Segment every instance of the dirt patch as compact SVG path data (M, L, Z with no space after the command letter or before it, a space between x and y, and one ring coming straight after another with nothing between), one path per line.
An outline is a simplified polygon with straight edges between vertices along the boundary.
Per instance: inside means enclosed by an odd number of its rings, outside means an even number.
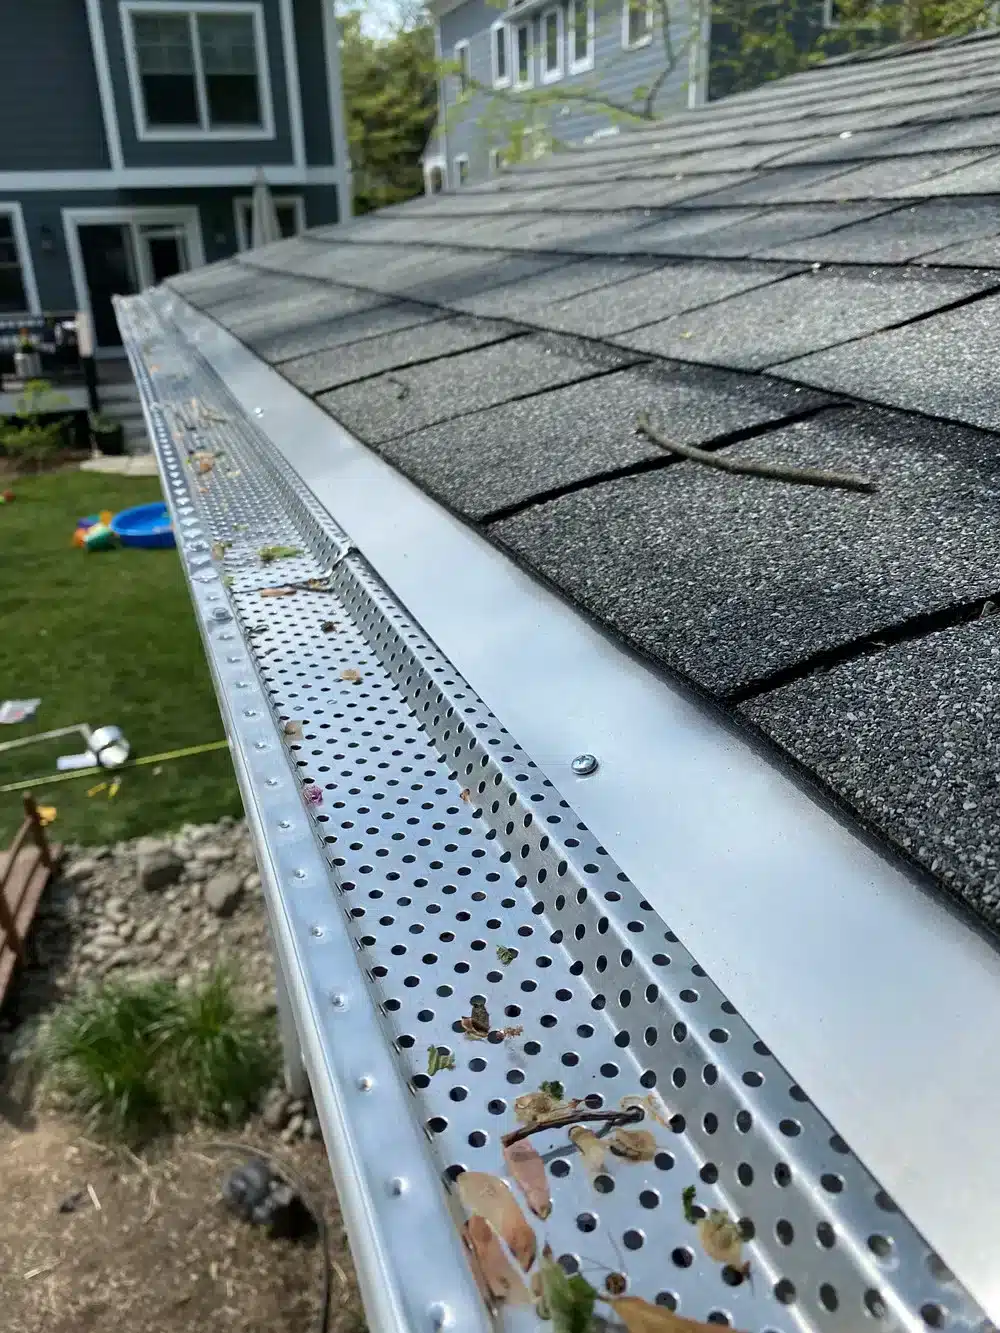
M138 1158L91 1143L70 1122L58 1117L42 1117L28 1133L0 1124L0 1174L4 1196L0 1222L0 1302L4 1326L25 1333L83 1333L117 1327L173 1333L204 1329L251 1333L319 1333L323 1267L318 1240L281 1241L233 1216L222 1203L219 1186L238 1155L211 1148L208 1134L192 1134ZM366 1327L322 1143L299 1142L282 1148L278 1157L294 1171L326 1217L331 1264L330 1333L364 1333ZM273 1152L273 1140L249 1130L241 1140Z

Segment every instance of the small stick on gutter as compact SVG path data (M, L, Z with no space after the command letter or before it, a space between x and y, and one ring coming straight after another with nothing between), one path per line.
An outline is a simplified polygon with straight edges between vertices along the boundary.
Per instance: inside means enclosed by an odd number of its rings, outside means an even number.
M502 1135L501 1142L503 1146L507 1147L534 1134L546 1132L557 1128L590 1122L606 1122L610 1127L633 1123L643 1119L645 1114L638 1108L624 1111L571 1112L559 1117L547 1118L535 1124L526 1125Z
M641 414L637 421L637 428L657 445L684 458L730 474L754 476L798 484L868 493L877 491L877 483L860 475L832 472L819 469L801 468L729 457L667 440L652 425L646 414Z

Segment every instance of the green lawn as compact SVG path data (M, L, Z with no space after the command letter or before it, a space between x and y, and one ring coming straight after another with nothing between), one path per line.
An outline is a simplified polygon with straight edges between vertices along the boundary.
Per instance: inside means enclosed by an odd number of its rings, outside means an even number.
M32 722L0 727L0 741L76 723L119 725L139 757L222 739L224 733L193 613L176 551L125 549L92 554L70 546L77 518L106 509L114 511L160 498L159 481L67 471L15 482L16 501L0 507L0 699L40 697L42 701ZM186 821L208 821L242 810L228 753L222 751L126 772L115 799L86 793L105 774L34 786L35 797L59 808L53 837L94 845L175 827ZM0 783L54 773L56 755L83 750L82 740L73 737L0 755ZM8 840L22 817L20 793L0 794L0 839Z

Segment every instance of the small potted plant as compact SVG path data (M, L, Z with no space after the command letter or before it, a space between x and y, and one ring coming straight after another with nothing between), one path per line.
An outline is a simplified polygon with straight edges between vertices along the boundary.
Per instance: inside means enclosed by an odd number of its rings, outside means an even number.
M17 378L26 383L40 378L42 371L41 356L27 328L20 328L18 338L18 346L14 356L14 367Z
M89 419L91 438L93 445L102 455L123 455L125 451L124 427L121 423L99 413L91 413Z

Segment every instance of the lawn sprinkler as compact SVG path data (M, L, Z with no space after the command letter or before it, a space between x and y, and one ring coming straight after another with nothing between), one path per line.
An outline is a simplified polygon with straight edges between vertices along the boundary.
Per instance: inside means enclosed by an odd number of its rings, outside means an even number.
M123 766L129 758L130 746L121 729L113 725L106 725L92 730L87 724L75 724L0 744L0 752L72 735L81 735L87 748L83 753L59 756L56 762L57 771L97 768L114 769Z

